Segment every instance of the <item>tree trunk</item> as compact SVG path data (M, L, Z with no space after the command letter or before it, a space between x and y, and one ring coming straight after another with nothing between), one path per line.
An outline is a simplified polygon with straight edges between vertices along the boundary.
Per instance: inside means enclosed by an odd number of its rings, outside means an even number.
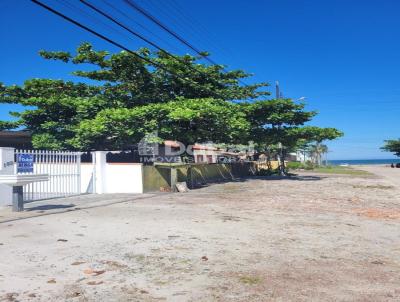
M286 175L285 166L285 154L284 149L282 145L283 144L280 144L279 149L279 175L283 176Z
M266 155L267 153L267 166L269 171L272 172L271 156L271 154L270 150L267 150Z
M317 156L317 162L318 166L321 166L322 164L322 159L320 149L320 142L317 142L316 146Z

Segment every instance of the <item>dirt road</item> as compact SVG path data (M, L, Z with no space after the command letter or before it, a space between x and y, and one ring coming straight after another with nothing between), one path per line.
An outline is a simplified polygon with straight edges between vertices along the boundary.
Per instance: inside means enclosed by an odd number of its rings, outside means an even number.
M185 194L171 194L11 222L0 224L0 300L7 301L321 301L400 301L400 189L387 180L377 177L330 176L308 175L290 179L276 180L257 179L214 185Z

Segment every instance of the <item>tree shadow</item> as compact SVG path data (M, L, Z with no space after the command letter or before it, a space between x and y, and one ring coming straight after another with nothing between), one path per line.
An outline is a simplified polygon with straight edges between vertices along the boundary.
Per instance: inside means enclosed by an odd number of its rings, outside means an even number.
M308 175L303 175L299 176L298 175L294 176L290 176L285 179L291 180L304 181L318 181L327 178L327 177L316 176Z
M25 208L26 211L43 211L59 209L65 209L75 207L75 204L62 205L58 204L50 204L46 205L42 205L33 207Z
M303 181L319 181L328 177L319 176L305 175L293 175L287 176L271 175L269 176L257 176L239 177L232 179L226 179L214 181L206 182L207 183L198 184L190 189L193 190L209 187L216 184L232 183L245 182L257 179L262 180L280 180Z
M318 181L326 178L328 178L323 176L303 175L294 175L282 176L276 175L273 175L269 176L257 176L246 178L246 180L256 179L275 180L282 180L301 181Z

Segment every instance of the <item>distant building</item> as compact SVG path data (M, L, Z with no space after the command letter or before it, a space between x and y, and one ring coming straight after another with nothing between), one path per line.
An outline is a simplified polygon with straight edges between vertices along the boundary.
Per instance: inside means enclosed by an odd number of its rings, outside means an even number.
M246 160L253 155L245 151L237 152L228 151L215 147L211 144L195 144L193 147L193 154L195 163L224 163L242 161Z
M155 162L172 163L178 163L182 162L180 154L180 145L178 142L170 140L165 140L163 144L155 143L150 143L143 141L138 144L138 148L140 156L140 162L147 164L151 164Z
M30 132L28 131L0 131L0 147L13 147L19 149L31 149L32 147L32 137Z
M309 153L308 152L304 152L298 151L294 153L291 153L295 159L295 161L301 162L304 163L308 161L311 161L312 159Z

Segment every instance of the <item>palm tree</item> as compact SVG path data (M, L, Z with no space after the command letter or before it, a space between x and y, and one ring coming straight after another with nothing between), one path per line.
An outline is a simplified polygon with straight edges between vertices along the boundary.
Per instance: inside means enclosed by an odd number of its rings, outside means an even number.
M309 147L310 153L314 163L318 165L322 165L322 155L328 153L328 147L325 145L317 142L315 145L310 145Z

